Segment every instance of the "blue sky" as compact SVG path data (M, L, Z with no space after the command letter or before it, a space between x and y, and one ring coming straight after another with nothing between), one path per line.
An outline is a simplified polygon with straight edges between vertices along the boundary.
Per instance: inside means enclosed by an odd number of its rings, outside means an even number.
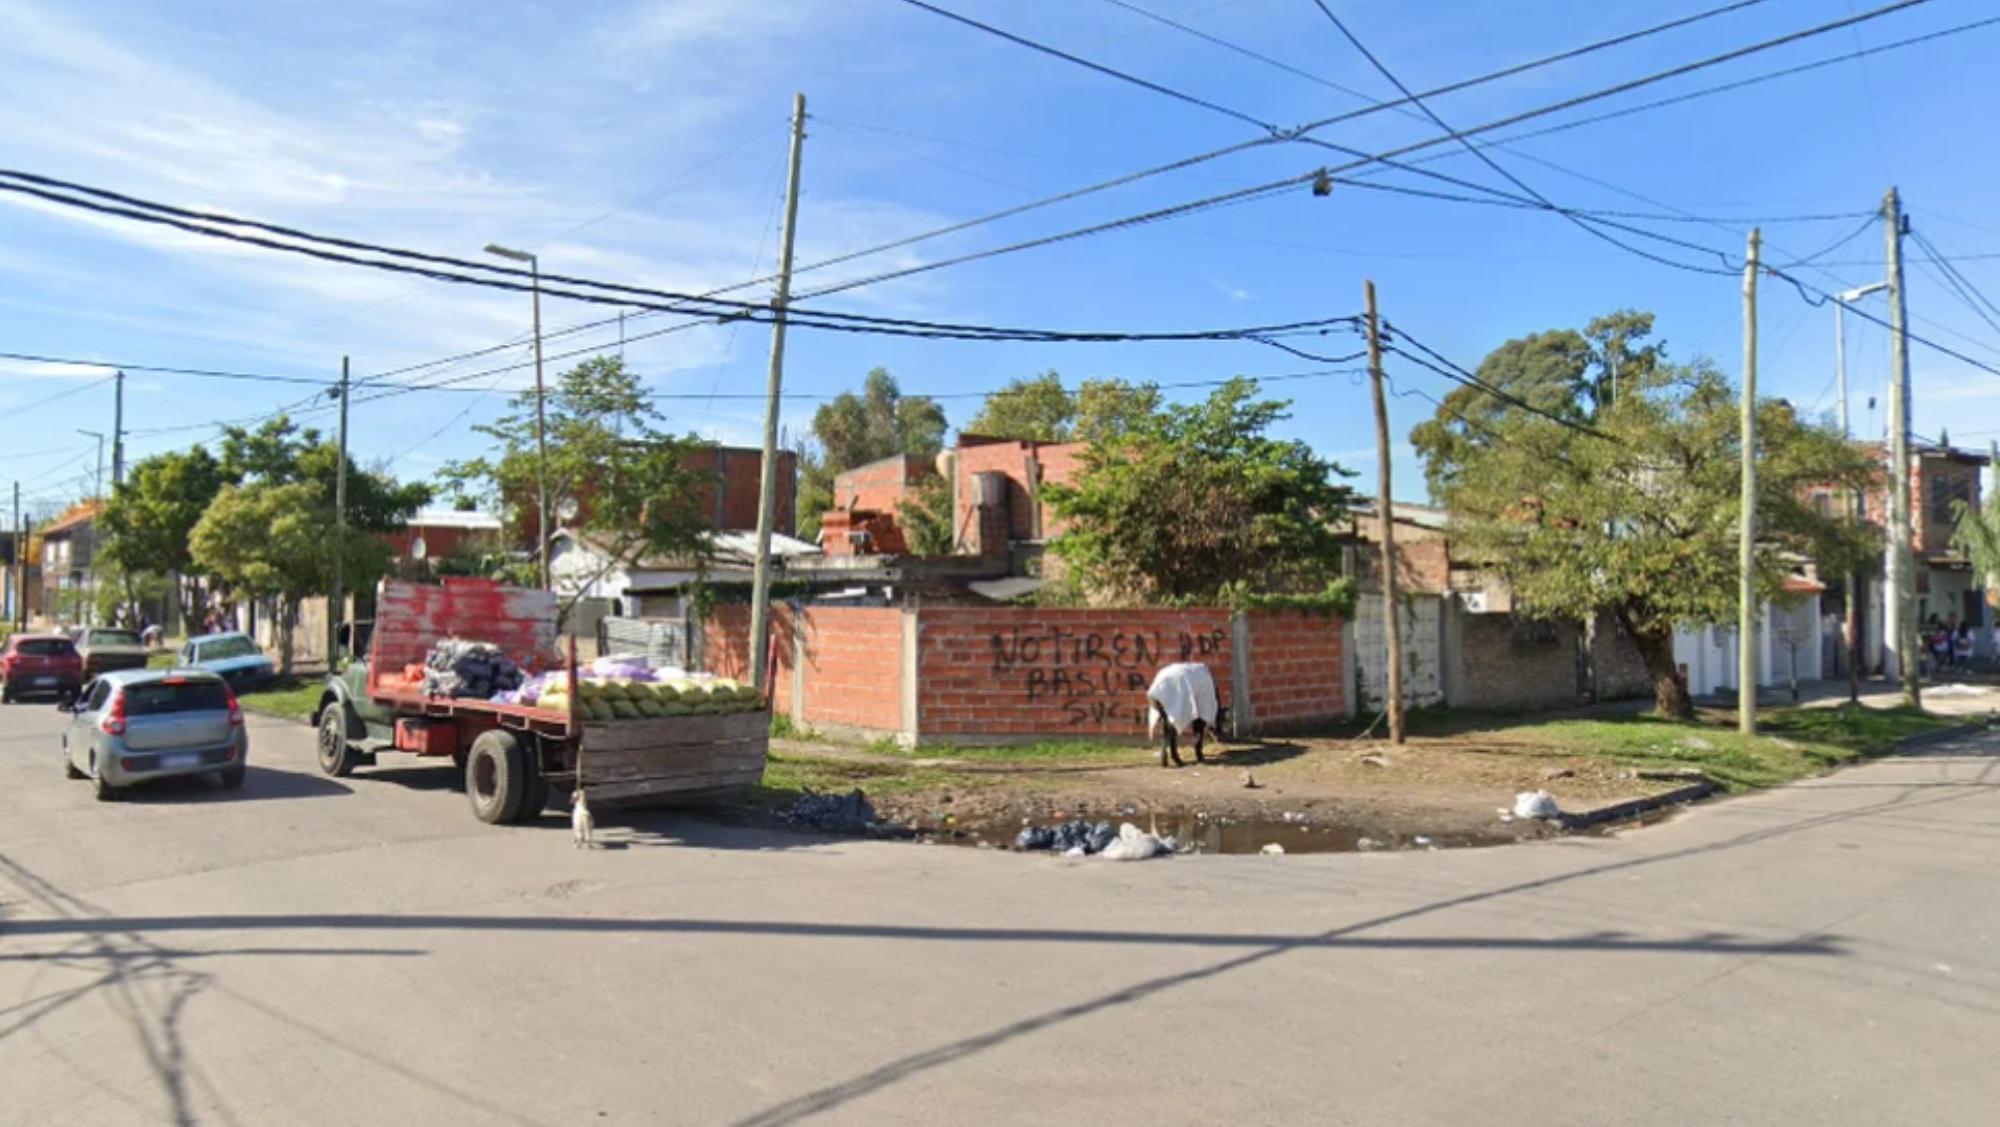
M798 260L826 258L1256 135L1254 128L1030 52L892 0L655 0L649 3L115 3L0 0L0 164L317 231L473 257L489 240L537 250L546 269L683 290L711 289L771 271L791 93L809 95ZM1384 314L1469 368L1503 339L1625 307L1653 310L1673 354L1740 369L1740 281L1656 265L1596 240L1558 216L1338 188L1324 200L1303 191L821 298L821 307L943 320L1088 329L1174 329L1274 322L1358 312L1364 277L1377 282ZM2000 253L2000 217L1991 213L1994 27L1494 150L1496 160L1565 206L1684 212L1729 222L1644 224L1740 256L1745 217L1868 211L1897 183L1919 230L1951 256ZM359 377L526 335L527 299L338 266L80 213L0 194L0 351L333 378L345 353ZM1025 345L875 338L796 330L789 341L787 390L830 396L884 365L912 392L975 393L1039 371L1177 382L1316 368L1255 344ZM1359 106L1351 96L1220 49L1103 0L952 0L944 6L1283 125ZM1697 10L1702 3L1364 1L1335 7L1399 78L1422 89ZM1775 0L1632 45L1436 100L1433 109L1461 128L1873 6L1870 0ZM109 429L112 395L101 370L0 361L0 480L49 505L87 490L95 442L74 431ZM974 251L1297 173L1339 158L1321 149L1276 145L804 277L803 288ZM658 391L697 396L665 403L672 426L739 443L757 439L761 390L770 341L761 326L705 326L629 344L626 356ZM1135 0L1131 2L1379 99L1394 93L1307 0ZM415 478L479 447L468 426L497 413L526 370L470 382L491 394L409 394L354 408L356 457ZM126 384L130 458L207 439L201 423L271 411L311 389L135 373ZM1981 0L1933 0L1914 9L1558 116L1545 125L1991 16ZM1832 410L1832 314L1765 282L1761 387L1814 410ZM2000 431L2000 380L1918 346L1913 351L1917 429L1979 444ZM1270 385L1296 403L1287 431L1374 479L1367 389L1340 374ZM2000 365L2000 337L1921 267L1908 274L1915 330ZM1888 341L1882 329L1848 318L1855 429L1880 433ZM1426 123L1387 112L1323 131L1327 140L1375 151L1434 134ZM1827 255L1816 285L1858 284L1881 277L1879 228ZM1782 262L1823 248L1859 222L1766 224L1767 258ZM1443 380L1392 358L1398 389L1444 394ZM1501 181L1462 151L1425 166L1485 183ZM549 328L605 317L606 309L549 300ZM1390 401L1398 441L1431 407L1408 394ZM1399 444L1397 495L1421 498L1419 466ZM520 348L425 376L453 376L527 358ZM2000 258L1959 267L2000 296ZM809 424L812 401L789 400L783 422L795 434ZM617 348L615 328L566 340ZM977 400L949 399L953 422L970 417Z

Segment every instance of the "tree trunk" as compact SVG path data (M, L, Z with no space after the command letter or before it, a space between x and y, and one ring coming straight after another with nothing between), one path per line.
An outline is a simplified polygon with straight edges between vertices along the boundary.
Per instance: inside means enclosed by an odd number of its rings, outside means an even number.
M280 596L277 602L278 631L281 654L280 677L288 680L292 676L293 662L294 631L296 616L296 600L291 596Z
M1621 610L1617 615L1621 625L1634 642L1645 664L1654 689L1656 711L1662 716L1679 720L1693 719L1693 707L1686 681L1674 658L1672 625L1653 623L1642 629L1635 626L1628 613Z

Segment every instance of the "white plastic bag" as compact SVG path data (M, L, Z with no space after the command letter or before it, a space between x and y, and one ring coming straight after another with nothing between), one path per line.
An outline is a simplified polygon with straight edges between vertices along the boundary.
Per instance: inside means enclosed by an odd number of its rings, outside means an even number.
M1515 800L1513 814L1518 818L1551 819L1559 817L1561 812L1553 796L1547 791L1519 792Z
M1130 823L1120 825L1118 838L1101 851L1099 856L1112 860L1141 860L1172 852L1162 840Z

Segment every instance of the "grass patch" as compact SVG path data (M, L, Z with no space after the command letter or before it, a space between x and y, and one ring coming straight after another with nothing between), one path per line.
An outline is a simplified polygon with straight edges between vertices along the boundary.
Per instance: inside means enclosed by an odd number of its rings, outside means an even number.
M942 769L920 768L897 764L877 764L844 759L774 754L769 755L761 785L753 789L752 799L760 804L788 805L807 789L821 793L842 793L859 787L871 795L907 793L965 785L964 777Z
M238 699L244 710L276 717L309 722L321 696L324 687L320 681L291 679L271 689L241 694Z
M170 669L177 667L179 663L179 655L174 651L153 652L149 657L147 668L155 670Z
M769 734L772 739L779 739L801 741L811 741L819 738L819 734L809 725L795 721L789 713L773 712Z
M1537 747L1641 769L1697 769L1732 792L1771 786L1822 773L1867 756L1885 753L1910 736L1954 726L1960 721L1904 708L1843 707L1770 710L1761 714L1759 735L1746 738L1736 731L1732 712L1703 712L1692 722L1675 722L1652 715L1514 722L1486 732L1506 743Z

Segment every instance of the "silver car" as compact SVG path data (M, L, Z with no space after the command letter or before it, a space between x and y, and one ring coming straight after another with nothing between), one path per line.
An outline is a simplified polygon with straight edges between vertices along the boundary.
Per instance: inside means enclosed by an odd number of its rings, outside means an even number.
M73 715L63 737L65 774L72 779L91 778L99 801L114 799L118 791L138 783L159 778L214 773L226 790L240 787L245 778L249 740L235 695L223 679L207 671L183 670L133 670L107 674L85 684L73 704L59 706Z

